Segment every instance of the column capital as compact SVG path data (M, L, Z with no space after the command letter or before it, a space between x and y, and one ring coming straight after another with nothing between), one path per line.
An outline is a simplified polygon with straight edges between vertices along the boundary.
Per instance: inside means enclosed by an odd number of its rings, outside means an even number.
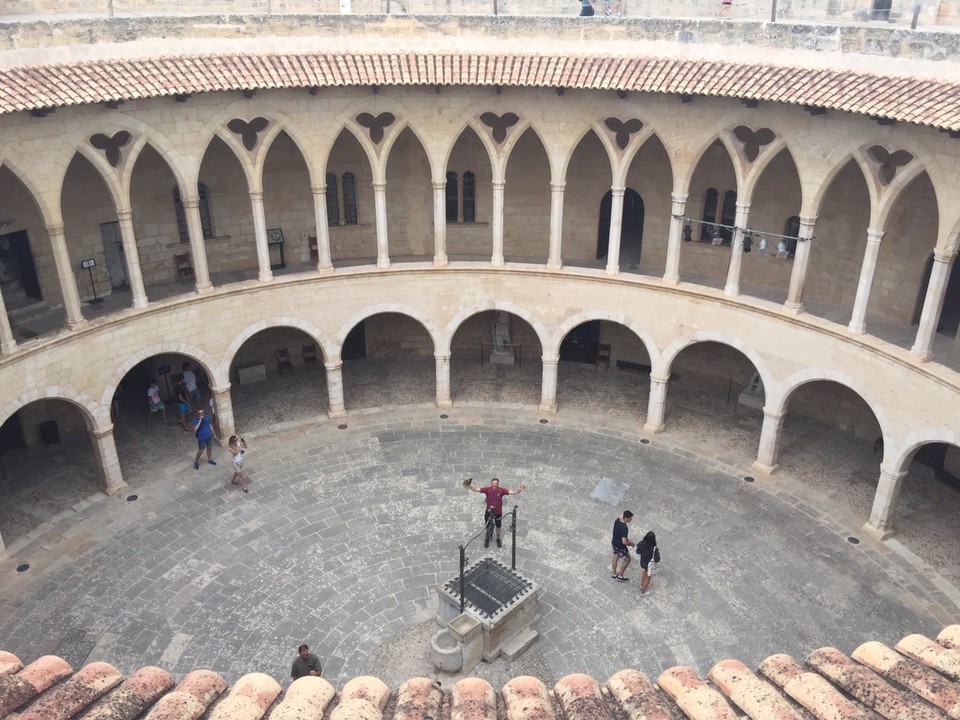
M950 263L957 254L957 250L935 249L933 255L934 261L940 263Z
M737 212L743 212L745 213L749 211L751 204L737 201L735 205Z
M777 412L764 406L763 411L764 418L776 422L781 422L784 418L786 414L785 412Z
M333 372L340 371L343 365L342 362L332 362L328 363L324 363L324 366L327 371Z
M311 190L314 195L325 195L327 187L325 183L321 184L311 185Z
M557 183L551 182L550 187L552 192L556 193L563 192L565 188L565 182L559 182Z
M557 356L550 357L542 356L541 359L542 364L548 366L552 366L556 367L559 363L559 357Z
M99 429L94 429L90 431L93 437L98 440L113 435L115 425L111 424Z
M667 384L669 380L669 376L663 376L651 373L649 377L651 384L663 385Z
M492 188L496 191L502 191L505 186L505 180L493 180L491 183Z
M48 235L63 235L64 231L64 227L63 222L59 224L54 224L46 225L45 229Z
M800 222L800 235L804 235L804 230L807 230L811 235L817 219L817 216L806 216L803 215L799 216Z
M199 198L195 197L181 197L181 203L185 209L193 210L199 208Z
M132 209L127 207L125 208L121 208L117 210L117 216L119 221L124 222L130 221L132 218Z
M882 241L885 231L881 229L868 228L867 233L867 239L868 243L878 244Z
M624 186L618 187L614 186L610 188L612 197L624 197L626 187Z
M881 464L880 469L880 476L894 482L898 482L908 475L909 470L897 471L884 464Z
M229 392L232 386L229 382L225 387L216 387L211 385L210 388L211 393L216 394L220 394L224 393Z
M441 191L446 189L447 184L446 180L432 180L431 182L433 190L437 191Z
M671 198L673 203L685 204L688 198L688 194L684 193L671 193Z
M263 197L263 190L254 190L249 192L249 195L251 202L258 203L262 203Z
M436 353L434 354L435 360L442 362L449 361L451 357L451 353L442 354Z
M374 181L372 184L375 192L384 192L387 186L386 181Z

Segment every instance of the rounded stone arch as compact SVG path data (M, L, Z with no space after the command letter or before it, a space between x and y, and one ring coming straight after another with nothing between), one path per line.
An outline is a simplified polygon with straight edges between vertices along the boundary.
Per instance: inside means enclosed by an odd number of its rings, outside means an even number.
M109 412L109 402L105 405L98 405L94 399L84 393L56 385L43 388L35 388L22 394L12 403L13 409L8 412L6 408L0 412L0 426L22 408L31 403L42 400L62 400L78 408L87 425L89 432L100 432L112 428L112 423Z
M383 303L369 306L356 313L344 323L340 327L334 339L336 346L336 352L331 354L330 357L340 358L342 346L351 330L362 321L375 315L387 313L393 313L406 316L418 322L426 330L434 345L435 353L440 353L442 332L432 319L419 309L407 305L396 303Z
M487 153L487 157L491 170L495 167L496 155L496 149L489 136L480 125L476 117L473 107L459 118L460 123L455 131L451 133L452 142L448 143L445 154L443 158L443 166L444 172L449 165L450 158L455 147L466 129L472 129L475 134Z
M59 197L59 190L55 191L56 198L51 198L41 190L31 175L23 170L24 165L22 159L18 158L10 147L2 147L0 151L0 167L6 167L27 190L31 196L45 225L54 225L61 221L62 214L60 210ZM49 204L55 199L57 202L53 205Z
M945 426L940 426L916 431L906 436L895 459L888 464L894 473L904 472L908 470L917 451L926 444L939 443L960 447L960 434ZM887 445L887 436L884 434L884 452L888 455L893 448L892 444Z
M121 381L137 364L156 355L167 354L182 355L203 366L208 377L214 387L226 387L229 382L228 369L226 374L222 372L222 367L213 356L206 351L196 346L181 342L162 342L154 345L142 348L126 358L116 369L106 384L100 405L109 412L110 405L115 392Z
M542 348L548 347L545 342L549 337L549 332L544 324L532 313L510 301L489 301L478 303L463 309L449 321L443 330L442 338L443 345L437 344L437 353L449 355L451 341L459 328L465 320L479 313L489 311L506 311L524 320L535 332Z
M769 370L757 351L736 337L723 332L713 331L697 331L674 340L659 356L660 363L653 365L652 373L664 377L669 377L673 363L677 357L683 350L696 344L711 342L729 346L744 355L752 364L762 381L766 392L770 392L774 385L774 379Z
M777 392L771 403L771 396L767 396L766 407L778 415L783 415L793 393L803 385L820 381L834 382L845 387L859 396L870 409L881 429L881 435L885 442L889 438L894 437L892 426L877 397L868 390L864 389L854 378L846 373L834 370L818 368L809 368L797 372L782 380L777 387Z
M252 323L238 333L225 350L220 360L219 367L226 368L228 373L234 358L244 343L257 334L265 330L287 327L294 328L303 332L314 340L320 346L325 365L335 356L335 346L326 333L308 321L298 318L287 316L277 316Z
M621 313L599 310L594 311L585 311L566 318L559 323L550 337L549 356L555 358L559 356L560 345L568 333L583 323L593 321L605 321L617 324L629 330L641 340L651 361L651 365L655 365L659 361L660 351L650 333L641 327L632 319ZM544 355L548 357L548 346L544 344Z
M814 217L819 216L826 193L839 173L852 161L859 167L870 198L871 206L871 223L875 216L879 199L876 186L872 179L872 175L861 153L851 149L844 152L837 160L833 161L823 170L823 167L817 168L807 165L800 169L802 186L806 189L808 183L805 181L813 181L817 183L815 192L809 200L810 214ZM811 178L819 169L823 171L819 178Z

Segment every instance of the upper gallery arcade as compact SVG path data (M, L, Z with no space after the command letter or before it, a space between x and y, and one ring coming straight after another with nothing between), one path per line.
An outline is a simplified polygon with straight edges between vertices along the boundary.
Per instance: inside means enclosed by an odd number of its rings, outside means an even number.
M884 531L912 455L927 442L960 445L956 335L960 324L960 273L953 273L960 229L960 96L954 59L894 61L876 54L806 51L772 39L768 28L716 24L717 43L675 41L679 33L635 20L585 26L576 19L472 19L466 22L354 19L248 21L242 40L225 24L167 20L176 30L165 48L144 22L134 35L98 27L85 44L82 23L52 22L67 39L60 47L15 46L10 26L0 58L0 254L4 280L0 322L0 421L45 398L65 400L78 408L93 439L103 489L113 493L123 485L113 438L112 399L125 374L139 362L165 353L186 355L203 368L228 433L236 356L243 343L268 327L298 327L319 346L332 416L350 410L341 382L342 348L356 323L379 314L405 315L421 328L434 361L436 404L450 407L450 359L460 327L475 314L498 309L523 319L542 367L539 408L546 413L557 409L557 369L565 336L582 323L599 321L628 330L650 370L649 403L637 416L649 431L662 430L673 360L696 342L726 345L745 357L763 384L764 404L756 464L762 471L776 468L779 432L793 391L806 383L828 381L863 399L885 448L870 523ZM763 63L752 57L751 32L762 38Z

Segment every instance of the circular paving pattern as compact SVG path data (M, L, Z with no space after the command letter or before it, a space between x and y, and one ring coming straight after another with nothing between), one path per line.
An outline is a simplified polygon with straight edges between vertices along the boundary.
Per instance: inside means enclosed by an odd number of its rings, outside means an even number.
M777 651L801 657L826 644L848 652L868 638L892 643L910 632L935 634L954 607L901 557L834 516L788 477L744 483L749 469L694 455L661 435L642 445L638 427L622 423L598 424L596 416L559 414L543 425L536 411L501 408L455 408L442 420L434 407L352 413L346 430L329 420L248 436L248 496L231 484L228 453L218 450L219 465L192 470L190 442L162 465L128 478L139 499L127 503L128 494L91 501L48 548L0 563L4 589L0 609L0 646L27 659L54 652L74 663L105 658L124 672L158 663L178 676L208 666L231 680L256 669L285 680L298 643L307 641L324 662L324 673L335 685L364 672L378 673L393 686L410 675L433 674L426 645L437 609L437 587L457 573L458 546L481 529L483 500L460 484L468 475L483 483L496 475L508 489L526 483L528 492L505 502L519 505L518 569L541 585L539 640L518 662L479 666L474 673L494 680L526 672L552 683L569 672L586 672L602 680L628 666L655 676L670 665L691 665L704 674L718 660L734 656L752 666ZM610 538L613 521L623 509L633 509L632 537L655 529L663 557L663 572L653 580L653 596L639 598L639 566L633 562L626 585L610 579ZM622 483L624 499L613 506L592 496L603 477ZM488 551L509 563L509 541ZM476 542L467 549L472 559L485 552ZM31 562L30 572L15 574L21 562Z

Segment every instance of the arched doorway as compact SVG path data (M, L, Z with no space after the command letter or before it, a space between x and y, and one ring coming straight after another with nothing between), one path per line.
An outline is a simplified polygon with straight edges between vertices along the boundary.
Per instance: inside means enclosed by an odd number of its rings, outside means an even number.
M631 188L626 188L623 200L623 210L621 218L621 232L620 263L632 265L639 263L641 252L644 218L644 204L641 195ZM612 191L607 191L601 200L599 216L596 259L602 259L608 255L609 236L611 220Z

